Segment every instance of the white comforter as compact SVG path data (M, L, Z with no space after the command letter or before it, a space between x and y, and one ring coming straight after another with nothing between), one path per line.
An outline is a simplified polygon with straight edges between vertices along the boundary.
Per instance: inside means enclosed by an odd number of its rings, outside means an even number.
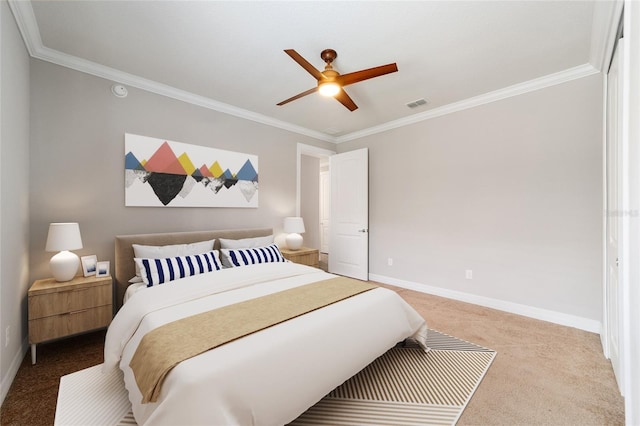
M206 424L211 425L281 425L290 422L336 387L355 374L398 342L409 337L424 341L426 326L423 319L393 291L382 288L375 289L239 339L180 363L166 377L157 403L140 404L142 398L129 364L138 344L146 332L171 321L230 304L333 277L317 269L292 263L270 263L238 268L233 268L195 276L140 291L132 295L113 320L106 335L104 372L121 366L137 424L168 425Z

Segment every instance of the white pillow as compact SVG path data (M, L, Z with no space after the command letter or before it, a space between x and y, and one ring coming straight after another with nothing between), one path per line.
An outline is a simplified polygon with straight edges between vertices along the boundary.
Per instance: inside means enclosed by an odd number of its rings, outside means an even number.
M213 250L215 239L187 244L182 244L159 246L132 244L135 259L136 258L161 259L174 257L185 256L204 253ZM141 274L139 265L136 261L136 277L141 277ZM135 280L135 278L129 281Z
M262 247L271 245L274 241L274 235L269 235L269 236L238 239L239 240L219 238L221 249L238 249ZM225 268L232 267L234 266L225 252L221 250L220 260Z
M270 236L247 238L237 240L220 238L219 240L220 242L221 248L227 249L248 248L262 247L270 245L274 242L274 235L268 235Z

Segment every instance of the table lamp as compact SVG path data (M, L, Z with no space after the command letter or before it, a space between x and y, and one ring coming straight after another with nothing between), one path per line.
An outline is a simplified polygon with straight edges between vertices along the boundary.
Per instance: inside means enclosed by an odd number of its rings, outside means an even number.
M50 259L50 270L56 281L61 282L69 281L75 277L79 267L80 261L78 256L69 250L81 249L83 247L78 223L50 223L45 250L49 252L59 252Z
M284 220L284 232L288 234L286 237L286 244L288 249L293 250L297 250L301 248L303 243L303 237L299 234L305 232L305 229L303 219L300 217L286 217Z

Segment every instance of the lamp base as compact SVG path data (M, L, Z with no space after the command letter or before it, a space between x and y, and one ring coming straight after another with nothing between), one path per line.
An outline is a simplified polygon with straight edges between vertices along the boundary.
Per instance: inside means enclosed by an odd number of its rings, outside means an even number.
M299 250L302 246L303 242L303 238L300 234L296 233L292 233L287 235L286 240L286 244L288 249L291 250Z
M79 257L75 254L69 251L62 251L52 257L50 261L50 271L57 282L64 282L72 280L76 276L80 263Z

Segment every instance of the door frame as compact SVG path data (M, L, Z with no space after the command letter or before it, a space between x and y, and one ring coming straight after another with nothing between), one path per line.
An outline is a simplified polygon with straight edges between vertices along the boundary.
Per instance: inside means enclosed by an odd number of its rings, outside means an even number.
M327 219L324 215L328 205L330 209L331 200L330 197L331 177L330 170L328 166L328 160L326 165L327 169L322 171L324 164L323 165L324 160L320 160L320 211L319 215L320 221L320 253L325 253L326 255L329 251L329 237L324 235L327 233L325 231L326 227L323 223L323 219ZM329 229L330 227L330 211L328 214Z
M623 25L623 1L616 1L611 11L609 30L604 48L603 61L603 85L602 98L603 102L602 117L602 198L603 207L602 228L603 245L602 256L602 325L600 338L605 358L610 359L610 350L608 290L608 240L608 223L607 210L609 193L608 182L608 110L608 74L616 49ZM619 129L619 139L622 139L622 129ZM622 116L622 107L617 114ZM617 232L620 233L620 227Z
M296 170L296 216L300 216L301 208L301 185L302 163L302 156L305 155L320 158L329 157L336 154L336 151L321 148L314 146L301 143L297 143Z
M640 122L637 118L640 114L640 31L640 3L627 0L624 4L624 35L627 53L623 62L623 135L622 166L623 185L622 201L623 205L622 230L621 274L623 281L623 311L622 315L623 337L625 342L622 362L624 366L625 382L625 416L627 424L640 424L640 366L637 361L640 357L640 312L637 308L640 304L640 264L637 260L640 255Z

